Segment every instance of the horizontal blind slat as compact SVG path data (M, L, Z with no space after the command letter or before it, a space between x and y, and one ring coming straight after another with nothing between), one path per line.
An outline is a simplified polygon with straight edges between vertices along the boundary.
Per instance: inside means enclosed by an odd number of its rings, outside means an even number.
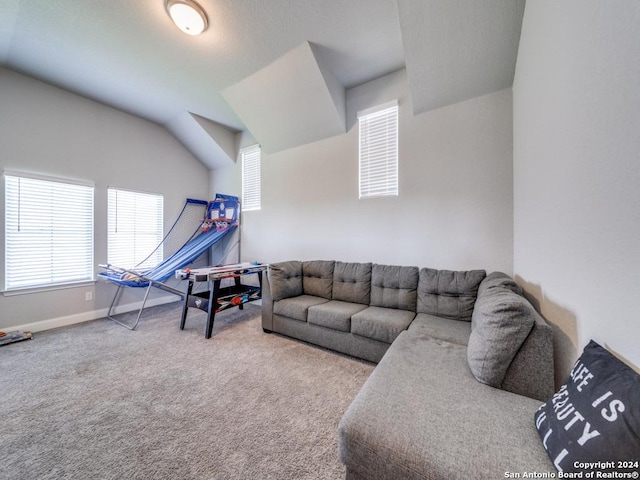
M242 173L242 211L260 210L261 206L261 150L259 146L252 146L241 151Z
M364 198L373 196L398 195L398 105L360 116L359 115L360 144L359 142L360 198Z
M160 263L163 259L163 247L154 250L163 240L163 195L108 188L108 263L127 269L143 269L150 268Z
M5 289L10 290L20 288L47 286L93 279L93 205L94 190L93 186L7 174L5 178Z

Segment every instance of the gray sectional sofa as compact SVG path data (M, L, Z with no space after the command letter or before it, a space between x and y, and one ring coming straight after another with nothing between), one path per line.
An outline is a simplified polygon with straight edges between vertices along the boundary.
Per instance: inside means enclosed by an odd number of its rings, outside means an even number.
M346 479L414 479L505 478L505 474L529 472L556 472L541 444L533 422L534 413L554 392L552 331L523 296L522 289L507 275L497 272L488 275L482 270L458 272L425 268L331 261L292 261L272 264L263 284L262 326L266 332L276 332L373 362L379 363L344 415L339 426L339 457L346 466Z

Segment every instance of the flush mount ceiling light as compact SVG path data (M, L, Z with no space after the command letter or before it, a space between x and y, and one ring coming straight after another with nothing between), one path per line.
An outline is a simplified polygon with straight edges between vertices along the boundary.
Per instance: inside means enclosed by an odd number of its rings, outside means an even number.
M208 20L205 12L199 4L192 0L166 0L165 7L169 15L178 28L189 35L198 35L208 28Z

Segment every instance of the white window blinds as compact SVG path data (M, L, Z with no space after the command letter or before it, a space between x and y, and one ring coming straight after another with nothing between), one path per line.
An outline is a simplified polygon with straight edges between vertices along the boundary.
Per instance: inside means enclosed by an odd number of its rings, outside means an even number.
M161 243L163 238L163 195L144 193L108 188L108 263L118 267L138 270L152 267L163 261L163 250L161 246L156 249Z
M358 113L359 125L359 198L365 198L369 197L398 195L398 106L396 101L371 110Z
M94 189L92 185L53 180L38 176L5 174L5 287L6 291L37 287L46 287L93 280L93 205Z
M241 151L242 171L242 211L261 210L261 150L259 144L251 147L246 148Z

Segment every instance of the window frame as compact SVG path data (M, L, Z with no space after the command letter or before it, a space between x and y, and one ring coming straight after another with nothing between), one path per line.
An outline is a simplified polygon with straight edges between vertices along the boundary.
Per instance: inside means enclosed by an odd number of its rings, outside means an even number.
M241 212L252 211L256 211L261 210L261 173L262 153L260 145L256 144L240 150L241 163L242 191Z
M74 287L95 282L95 229L95 186L93 182L8 170L4 170L5 201L4 230L4 264L3 295L12 295ZM24 272L38 273L27 278ZM70 238L79 243L69 245ZM48 192L48 196L43 196L43 192Z
M358 157L359 199L394 196L399 196L399 108L398 101L394 100L357 113L359 127L358 148Z
M141 270L154 267L164 260L164 194L138 191L117 187L107 187L107 263L122 268L132 270ZM146 224L145 219L148 215L148 209L155 202L155 209L151 210L153 218ZM118 232L119 228L125 231ZM122 246L116 243L123 242Z

